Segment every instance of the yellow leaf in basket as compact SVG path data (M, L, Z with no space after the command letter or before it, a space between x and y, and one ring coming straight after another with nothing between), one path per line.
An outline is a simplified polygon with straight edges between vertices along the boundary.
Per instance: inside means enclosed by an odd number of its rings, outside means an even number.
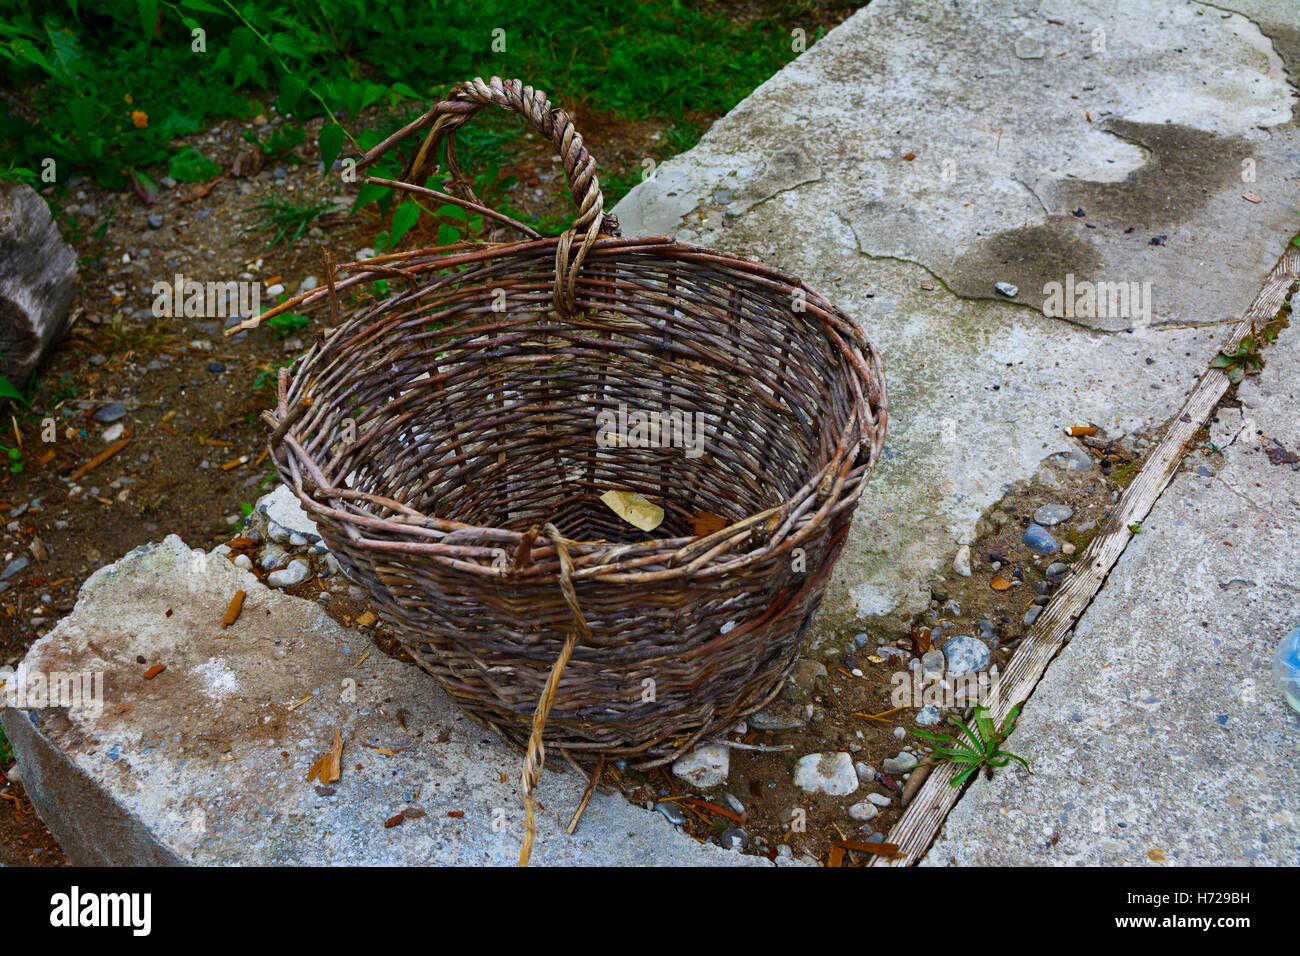
M637 493L611 490L602 495L600 500L622 519L643 531L651 531L660 525L664 519L664 510Z

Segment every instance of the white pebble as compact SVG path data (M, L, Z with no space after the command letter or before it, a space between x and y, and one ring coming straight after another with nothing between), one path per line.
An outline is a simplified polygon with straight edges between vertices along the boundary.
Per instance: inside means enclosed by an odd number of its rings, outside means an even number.
M851 806L848 811L850 817L854 820L860 822L864 822L869 821L876 817L878 810L876 806L872 803L867 801L862 801Z
M274 588L285 588L298 584L307 578L311 572L311 565L306 559L298 558L290 562L287 567L280 570L271 572L266 579L268 585Z

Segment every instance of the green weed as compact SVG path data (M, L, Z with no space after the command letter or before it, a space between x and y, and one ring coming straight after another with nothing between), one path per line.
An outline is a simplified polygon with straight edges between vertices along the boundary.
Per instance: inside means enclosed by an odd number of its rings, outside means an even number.
M299 203L280 198L267 198L257 203L253 208L257 214L256 224L250 231L255 234L272 233L266 248L271 248L282 242L292 246L315 220L333 208L332 203L324 201Z
M981 768L987 768L990 776L993 768L1006 766L1013 759L1030 771L1029 765L1022 757L1000 749L1000 745L1014 729L1022 704L1017 704L1010 711L1000 727L995 726L987 707L978 704L974 709L974 720L968 725L949 718L961 731L964 737L940 735L920 730L909 731L914 735L943 745L933 750L940 763L953 763L965 768L951 782L951 787L958 787Z

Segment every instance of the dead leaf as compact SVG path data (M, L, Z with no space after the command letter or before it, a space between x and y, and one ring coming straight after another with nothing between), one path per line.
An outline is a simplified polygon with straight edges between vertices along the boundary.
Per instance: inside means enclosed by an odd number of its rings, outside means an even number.
M155 664L144 672L143 677L147 680L151 680L159 674L166 670L166 665L160 664Z
M319 774L320 782L324 785L332 784L340 778L341 772L341 756L343 748L343 741L340 730L336 728L331 749L322 759L323 763L320 768Z
M664 512L663 508L650 502L641 495L633 492L611 490L602 495L600 500L623 520L643 531L652 531L664 521Z
M726 528L729 523L726 519L714 514L706 512L701 512L691 517L692 531L695 536L706 536Z
M1242 194L1242 198L1252 203L1257 204L1262 203L1263 199L1253 192L1248 191Z
M246 594L245 590L238 590L232 598L222 622L222 629L226 629L236 621L240 615Z
M1000 575L994 575L991 582L992 589L996 591L1004 591L1012 588L1012 583Z
M405 818L402 813L398 813L398 814L386 820L383 825L386 828L391 828L401 824Z
M310 769L308 774L307 781L310 782L318 777L318 776L326 759L323 755L317 759Z
M356 626L361 627L365 627L369 626L377 621L377 615L370 611L366 611L356 620Z
M894 857L899 855L899 845L884 842L872 843L849 840L835 841L831 846L838 846L848 850L864 852L887 857Z
M1300 459L1295 452L1288 451L1282 444L1272 437L1268 437L1261 445L1271 465L1294 464L1300 463Z

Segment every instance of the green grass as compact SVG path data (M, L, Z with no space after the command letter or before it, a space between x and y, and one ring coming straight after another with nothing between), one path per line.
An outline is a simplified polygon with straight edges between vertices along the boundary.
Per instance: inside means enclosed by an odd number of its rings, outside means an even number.
M557 104L593 107L627 119L659 118L670 122L666 145L675 152L692 145L701 131L691 114L724 112L794 56L790 42L791 10L757 23L738 25L706 4L667 0L467 0L381 4L356 0L12 0L0 16L0 84L29 94L19 109L0 102L0 175L33 180L53 161L59 183L75 171L89 171L106 186L146 188L163 170L155 165L176 158L174 140L226 117L250 118L271 98L298 120L331 112L349 133L359 111L374 105L414 108L441 94L453 83L476 75L518 77L546 91ZM295 155L294 132L264 145L279 158ZM206 156L190 154L181 167L201 173ZM196 51L194 30L203 30L204 51Z

